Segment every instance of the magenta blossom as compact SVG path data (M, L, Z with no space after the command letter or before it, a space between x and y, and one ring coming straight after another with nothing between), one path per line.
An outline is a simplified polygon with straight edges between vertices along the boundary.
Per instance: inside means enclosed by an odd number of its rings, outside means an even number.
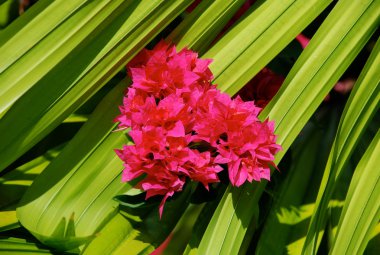
M235 186L240 186L246 181L270 179L269 165L273 165L274 156L281 148L276 142L276 137L273 133L273 122L261 122L257 117L261 109L255 105L253 101L245 102L239 97L233 99L228 95L219 91L211 82L213 76L208 66L212 61L199 59L196 53L187 49L177 52L175 48L162 41L152 51L144 50L128 65L133 84L128 90L120 108L121 113L115 120L119 125L119 129L131 128L130 135L134 143L117 150L117 154L124 163L122 181L130 181L139 177L143 177L136 187L146 191L146 198L158 195L164 196L158 209L161 217L165 202L177 192L181 191L187 180L198 181L208 190L209 184L219 182L218 173L223 170L222 164L227 166L231 183Z

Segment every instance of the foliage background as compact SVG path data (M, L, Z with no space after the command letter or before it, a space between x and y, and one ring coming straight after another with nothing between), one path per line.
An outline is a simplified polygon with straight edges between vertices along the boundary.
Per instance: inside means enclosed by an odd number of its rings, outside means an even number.
M0 253L9 254L71 253L94 254L149 254L169 236L170 242L163 253L170 254L317 254L344 254L379 254L380 176L379 114L380 46L378 40L380 1L376 0L310 0L256 1L245 14L220 36L223 28L245 1L204 0L189 14L185 10L193 1L40 0L18 18L18 1L2 0L0 4L0 73ZM202 57L215 59L210 68L220 89L233 95L266 65L286 77L281 89L261 114L261 118L275 120L279 141L284 149L276 159L281 172L275 172L270 183L245 184L242 188L232 188L222 181L208 195L192 184L167 204L162 221L158 220L157 201L144 199L131 185L119 182L122 165L112 150L130 142L126 134L112 132L116 125L111 121L118 113L117 107L129 82L124 69L125 64L144 47L151 47L162 38L172 41L180 48L187 46L199 52ZM356 83L349 97L331 93L330 102L321 103L337 81L346 77L354 78ZM293 39L301 32L313 39L304 51Z

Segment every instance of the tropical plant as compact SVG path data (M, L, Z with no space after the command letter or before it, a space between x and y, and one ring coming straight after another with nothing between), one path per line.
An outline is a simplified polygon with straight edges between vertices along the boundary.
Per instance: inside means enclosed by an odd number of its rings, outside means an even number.
M225 26L246 1L203 0L190 12L185 10L194 1L168 0L39 0L18 18L14 0L0 1L1 25L0 44L0 253L5 254L71 254L149 254L162 244L160 248L164 254L314 254L318 252L336 254L378 254L380 245L380 142L378 109L380 100L380 43L377 36L380 19L380 0L374 0L281 0L258 0L232 25ZM219 89L233 96L266 66L286 77L279 91L261 113L260 120L274 120L277 139L283 150L277 154L275 162L280 170L272 173L272 181L246 183L240 187L234 187L223 181L212 186L209 193L192 183L166 203L163 217L159 217L157 199L144 200L144 194L134 188L136 181L121 183L122 163L113 150L132 143L127 131L115 132L117 124L112 121L118 114L124 92L131 83L125 72L125 66L142 48L155 46L162 38L175 44L179 50L187 47L199 53L200 57L214 59L210 66ZM342 96L327 103L321 103L338 81L354 69L361 69L349 98ZM313 38L304 50L293 40L301 32ZM367 52L370 57L358 58Z

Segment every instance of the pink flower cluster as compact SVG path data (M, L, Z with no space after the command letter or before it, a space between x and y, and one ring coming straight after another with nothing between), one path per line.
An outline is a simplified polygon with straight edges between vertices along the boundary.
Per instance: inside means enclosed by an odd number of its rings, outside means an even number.
M131 128L130 134L135 145L126 145L115 152L124 162L123 181L129 181L143 175L138 187L146 191L146 198L158 195L164 196L159 208L161 217L166 200L176 192L181 191L187 179L201 182L207 190L208 185L219 181L218 173L223 170L222 164L228 167L229 178L233 186L240 186L246 181L270 179L270 165L273 165L274 156L281 148L276 142L273 122L260 122L257 116L261 109L252 102L244 102L238 97L233 99L228 95L219 91L211 82L213 76L208 66L212 60L206 59L199 59L197 53L187 49L177 52L175 47L162 41L152 50L144 50L129 63L129 73L132 78L133 84L128 90L123 103L120 107L121 114L115 119L120 129Z

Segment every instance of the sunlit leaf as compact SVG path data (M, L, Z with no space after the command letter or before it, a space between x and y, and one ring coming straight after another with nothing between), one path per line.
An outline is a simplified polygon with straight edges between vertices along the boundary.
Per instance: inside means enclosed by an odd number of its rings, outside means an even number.
M380 94L380 87L378 86L380 81L379 72L379 63L380 59L379 50L380 44L378 41L377 45L362 72L351 94L344 112L342 116L334 143L330 152L329 159L324 174L321 186L318 194L316 211L312 219L304 249L307 251L316 251L317 234L325 225L327 216L326 211L327 207L335 186L336 182L354 149L360 136L364 133L366 127L369 123L379 106ZM380 13L380 7L376 10Z
M276 162L278 162L322 100L346 69L375 30L379 21L379 13L378 2L374 1L360 2L355 2L360 8L347 0L338 3L314 36L310 43L291 70L279 92L261 114L261 118L269 117L276 122L276 132L278 136L278 142L285 148L276 156ZM238 252L249 222L254 216L254 210L265 186L265 182L251 185L247 184L237 189L227 189L227 190L211 220L199 247L199 253L218 253L222 251L228 253L234 253ZM223 224L220 222L228 222Z
M338 227L335 243L331 249L331 254L362 254L365 249L373 231L380 218L380 202L379 198L380 194L380 168L378 167L380 163L380 133L379 131L358 165L352 180L350 186L347 196L346 201Z
M29 149L59 124L80 105L98 90L147 43L191 2L181 0L171 1L112 1L108 0L108 7L113 6L111 10L99 13L101 23L85 40L72 50L66 53L63 46L58 49L58 54L63 54L64 58L53 66L43 66L52 62L47 60L38 65L44 75L37 80L27 79L33 85L6 113L0 120L0 170L5 167ZM44 49L40 49L37 59L44 59L49 53ZM13 71L16 75L22 74L24 70L17 69ZM106 1L97 0L93 3ZM35 71L31 75L38 75ZM27 116L27 118L20 118L20 116ZM85 12L86 8L79 10ZM15 127L10 130L8 126ZM55 9L56 13L61 10ZM69 39L70 43L75 41ZM24 57L18 61L23 61Z
M38 244L31 242L28 241L24 239L14 238L9 238L7 239L0 239L0 254L4 254L25 255L29 255L50 254L54 254L54 253L46 249L42 248L40 248Z

